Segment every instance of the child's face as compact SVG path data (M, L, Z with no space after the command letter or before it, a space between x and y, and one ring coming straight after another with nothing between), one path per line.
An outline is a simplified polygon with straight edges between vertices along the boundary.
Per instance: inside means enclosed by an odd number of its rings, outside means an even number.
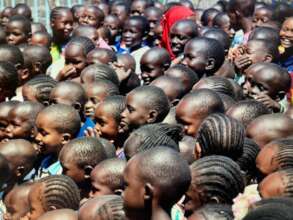
M98 16L97 17L97 12L92 8L86 8L82 15L79 19L79 23L83 25L88 25L96 28L100 26L101 22Z
M137 165L138 164L136 158L132 158L128 163L125 169L123 177L124 177L124 182L125 186L123 194L124 206L126 216L130 218L131 219L135 219L135 215L136 216L141 216L144 212L144 206L145 206L144 202L145 186L144 182L140 179L139 172Z
M280 33L281 45L285 48L289 48L293 47L293 20L291 17L290 19L286 19L283 24Z
M22 95L25 101L29 101L38 102L37 98L36 97L36 93L33 89L33 88L28 85L24 85L22 88Z
M42 215L46 212L42 204L43 204L42 198L44 190L44 185L41 183L35 183L32 187L29 194L28 198L30 206L30 210L23 219L24 220L36 220Z
M184 126L184 130L185 134L191 136L195 137L198 129L202 121L202 118L197 115L192 108L186 100L181 100L178 104L176 108L176 120L181 124Z
M118 134L118 127L120 122L117 122L113 116L113 115L109 106L104 105L102 101L97 107L95 111L95 116L94 118L96 123L95 128L95 129L100 135L100 137L105 138L109 140L115 140Z
M263 43L256 41L252 40L247 43L245 54L250 58L248 59L252 62L250 63L253 64L266 61L266 55L268 55L269 54L263 52L266 51L266 47L265 49Z
M270 20L271 22L272 16L272 12L271 12L268 10L264 8L258 8L260 9L256 9L253 17L253 25L256 29L256 27L260 27L264 25L264 24L269 22Z
M124 42L127 47L133 47L137 46L142 43L143 37L143 31L141 28L141 23L135 20L131 19L125 23L123 30L122 39L123 43Z
M148 85L155 79L164 74L164 69L165 71L164 64L165 63L161 63L160 58L157 56L152 57L148 56L143 56L140 62L141 72L141 76L144 83L144 85Z
M68 11L64 11L63 10L62 15L58 16L54 21L52 21L51 25L54 35L61 38L62 39L69 39L70 37L70 35L73 29L73 18L72 14Z
M109 174L110 175L112 174L107 173L107 171L99 167L96 167L91 173L91 186L90 197L92 198L104 195L108 195L115 194L115 192L111 189L106 180L106 178L109 178Z
M178 24L173 25L170 31L170 36L172 51L176 56L180 55L184 51L184 47L188 40L190 40L193 31L189 25L181 22Z
M228 15L224 16L223 16L220 24L218 25L220 25L219 28L226 32L229 36L231 40L234 36L235 32L231 26L231 24L230 19Z
M14 9L10 7L9 7L7 8L6 8L2 11L1 16L1 24L3 27L7 26L8 22L9 22L9 18L14 15Z
M148 119L149 114L149 110L144 101L147 97L144 96L146 95L141 94L129 93L127 96L126 100L127 106L126 104L126 108L121 114L121 121L119 126L121 130L121 132L125 132L134 128L138 127L138 126L146 124Z
M128 14L125 7L120 5L113 5L111 9L111 14L112 14L118 17L121 22L123 22L127 19L128 15Z
M154 30L156 26L158 23L159 20L160 22L161 15L159 12L158 14L156 10L148 10L146 11L145 12L145 16L147 19L149 23L150 27L149 35L152 36L154 36L155 35Z
M112 37L114 38L118 35L120 34L121 30L120 26L120 22L118 18L117 19L113 18L115 17L109 16L105 18L104 22L104 26L108 28L109 28L110 32Z
M9 111L14 107L7 107L9 106L1 108L0 109L0 141L6 137L6 128L9 124L9 120L8 115L9 117Z
M70 65L74 67L76 74L76 76L79 76L81 72L86 66L86 55L85 55L81 46L74 44L70 44L66 47L65 52L65 63L66 65Z
M18 45L22 43L27 43L28 41L28 37L26 33L24 33L23 26L24 25L17 21L13 21L8 23L6 31L6 39L8 44L17 45Z
M147 5L147 2L145 1L139 0L137 0L133 2L131 6L131 16L142 16Z
M37 133L35 139L35 140L38 145L40 153L44 154L44 155L60 153L59 152L62 145L63 138L63 134L57 130L54 123L54 119L50 118L48 115L40 113L37 117L36 121Z

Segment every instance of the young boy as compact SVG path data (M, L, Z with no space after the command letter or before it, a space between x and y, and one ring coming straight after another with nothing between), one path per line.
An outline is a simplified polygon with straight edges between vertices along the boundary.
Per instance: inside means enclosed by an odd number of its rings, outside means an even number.
M60 165L58 162L52 166L51 165L56 162L60 151L64 145L70 141L70 140L75 138L80 128L81 122L80 117L77 111L72 107L67 105L61 104L57 104L44 108L38 115L36 119L36 123L37 133L35 139L38 145L40 153L44 158L41 163L36 174L36 177L40 177L46 174L56 174L60 169Z
M0 102L2 102L8 99L10 99L14 96L15 96L18 83L18 74L16 69L12 64L8 62L4 62L0 61Z
M120 38L120 35L122 31L122 23L117 16L113 15L109 15L105 17L103 25L109 29L111 34L111 39L109 43L109 45L114 45L119 42Z
M26 18L17 14L9 19L9 21L7 25L7 29L6 31L7 35L6 39L8 44L19 45L24 43L28 43L30 38L31 38L31 25L30 21Z
M88 198L91 188L91 184L90 175L95 166L105 159L107 159L105 151L103 145L96 138L88 137L84 137L82 138L74 139L65 145L60 152L59 157L63 172L63 174L68 176L72 178L79 188L81 194L81 198Z
M224 113L224 105L221 99L217 93L211 90L205 89L200 89L195 92L192 92L186 95L181 99L176 108L176 119L179 123L183 125L184 127L185 134L191 136L195 137L200 125L204 119L208 116L213 113Z
M158 147L153 149L140 153L135 156L128 162L124 172L124 179L125 187L123 196L124 204L124 209L129 220L146 219L146 220L155 219L170 219L172 206L177 202L188 189L191 179L189 167L186 161L182 159L180 155L175 151L165 147Z
M79 24L84 25L89 25L97 29L98 28L100 27L104 19L104 14L102 10L96 6L94 5L88 5L84 7L84 10L80 18L79 19Z
M168 113L170 108L169 102L167 97L161 89L154 86L142 86L133 90L127 95L126 100L126 108L121 114L120 130L118 131L121 133L128 133L133 129L145 124L149 124L158 122L162 121Z
M50 34L46 32L35 32L34 34L33 32L30 43L32 45L43 46L49 49L50 49L52 42L52 38Z
M18 103L19 102L14 101L8 101L6 102L1 102L0 105L0 142L5 138L6 134L5 130L9 123L8 117L9 113L9 111L15 107Z
M126 162L124 160L118 159L114 158L116 159L109 159L105 160L100 163L92 170L91 175L91 186L90 197L97 197L102 195L117 194L121 194L123 187L123 173L126 166Z
M140 60L141 76L144 85L148 85L155 79L160 76L164 74L164 73L169 67L171 63L171 58L169 54L166 50L162 48L154 47L145 52Z
M107 64L114 63L117 59L115 52L113 50L102 48L97 48L93 50L87 55L87 64L89 65L98 63Z

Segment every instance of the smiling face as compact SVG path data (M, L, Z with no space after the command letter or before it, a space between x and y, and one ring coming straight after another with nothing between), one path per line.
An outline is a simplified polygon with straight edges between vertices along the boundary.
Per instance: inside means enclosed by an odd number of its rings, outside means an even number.
M8 44L17 45L28 42L28 33L26 33L24 32L24 28L22 23L18 21L13 21L8 23L6 31L6 39Z
M142 30L142 24L138 20L130 19L126 21L123 30L122 37L122 41L125 42L125 45L130 48L133 47L140 45L142 42L144 34L144 30Z
M79 19L79 23L83 25L88 25L96 28L100 27L101 23L102 22L100 18L100 14L102 14L102 11L97 8L91 7L90 8L86 8L82 14Z
M54 37L55 35L57 39L62 40L68 40L73 29L73 16L71 12L66 10L67 11L63 10L65 11L60 12L61 14L51 22L51 26L53 33Z
M267 23L271 21L272 19L273 13L272 11L265 8L258 8L260 9L256 9L254 14L253 17L253 24L254 28L262 26Z
M283 47L287 49L293 47L293 18L289 18L285 20L283 24L280 32L281 44Z

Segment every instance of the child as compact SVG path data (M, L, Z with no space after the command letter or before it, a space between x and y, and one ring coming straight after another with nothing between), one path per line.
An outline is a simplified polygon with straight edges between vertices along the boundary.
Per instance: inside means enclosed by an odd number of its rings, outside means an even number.
M256 8L254 12L252 20L253 24L253 27L256 28L262 26L263 26L267 23L271 22L273 19L274 12L272 8L264 6L265 7Z
M131 16L143 16L144 14L145 9L151 6L152 6L150 1L146 0L134 0L131 5L131 13L130 11Z
M34 138L35 132L34 128L37 115L44 107L42 104L34 102L26 101L24 102L18 103L16 106L9 111L8 118L9 123L7 127L6 128L6 138L10 139L21 138L29 140L33 140Z
M113 15L109 15L105 17L103 25L109 29L111 34L111 38L109 42L109 45L114 45L119 42L121 33L122 31L122 23L117 16Z
M225 56L227 57L230 46L230 42L229 35L224 31L220 29L212 28L211 29L206 31L202 36L205 37L217 40L221 43L225 51Z
M228 116L233 118L239 121L246 127L251 121L260 116L266 114L270 114L271 112L265 105L260 102L253 100L244 100L239 102L238 102L230 108L228 110L226 113Z
M32 22L31 25L31 30L32 34L33 34L37 32L47 32L47 30L44 24L37 22Z
M223 156L216 155L212 156L208 156L200 159L196 161L190 166L192 179L190 186L186 194L186 198L184 202L185 216L191 215L193 211L209 203L232 204L234 199L239 193L243 192L245 186L243 179L241 175L241 171L239 167L236 162L229 158Z
M209 115L213 113L224 113L224 106L219 96L216 92L206 89L201 89L194 92L190 93L186 95L181 99L176 108L176 120L184 126L184 130L185 134L195 137L200 125L205 118ZM204 101L204 106L203 104Z
M74 22L74 26L78 26L79 24L78 25L79 20L83 14L85 9L85 6L81 4L75 4L77 5L73 5L71 9L72 14L73 16Z
M212 27L213 23L213 20L217 15L220 11L214 8L208 8L210 9L206 9L203 13L201 17L201 22L203 26Z
M101 48L97 48L88 53L87 57L87 61L88 65L95 64L108 64L108 65L117 61L117 58L115 52L112 50Z
M17 186L16 186L5 196L4 203L6 208L6 212L3 217L4 217L4 220L13 220L20 219L25 216L27 212L29 212L30 207L28 199L29 193L32 187L32 183L24 183L24 184Z
M2 12L1 15L1 25L4 27L6 27L10 17L13 17L11 16L15 15L15 12L14 8L7 6L9 7L5 7Z
M31 24L29 20L24 17L19 15L14 15L16 16L11 17L7 25L7 31L6 29L7 37L7 42L8 44L19 45L23 43L28 43L28 42L31 37Z
M226 204L208 204L195 211L193 215L188 218L190 220L198 220L199 218L202 219L212 219L214 218L219 219L223 219L230 220L234 219L234 217L231 206Z
M116 194L121 194L123 187L123 173L126 166L126 162L124 160L118 159L107 159L98 164L92 171L91 174L91 189L90 194L89 194L91 198L96 197L103 195Z
M49 49L50 50L52 42L52 38L50 34L46 32L35 32L34 34L33 32L31 39L30 44L39 46L43 46Z
M9 113L9 111L15 107L18 103L17 101L9 101L5 102L1 102L0 105L0 142L5 138L6 134L5 130L9 123L8 117Z
M23 85L22 90L22 94L24 101L27 101L38 102L46 106L49 105L49 100L50 94L53 88L57 85L57 81L56 81L49 76L41 74L33 78Z
M198 28L194 21L187 19L183 19L185 20L180 20L175 23L171 28L170 33L170 39L172 51L175 57L177 58L183 54L185 44L191 39L197 37L198 35Z
M71 106L75 108L80 114L81 118L83 118L83 112L84 106L86 102L86 95L85 91L81 85L75 82L69 81L63 81L65 82L60 82L51 90L49 101L50 99L50 104L63 104Z
M283 48L281 52L280 62L282 67L283 67L287 69L289 73L293 72L293 59L292 55L293 45L290 31L288 30L291 30L293 26L293 17L290 17L286 19L282 25L282 27L280 33L281 45Z
M78 220L77 212L71 209L59 209L57 210L49 211L45 213L45 214L38 218L38 220L65 220L63 219L70 220Z
M83 12L79 19L79 24L84 25L88 25L93 27L97 29L98 28L100 27L104 19L104 14L102 10L96 6L94 5L88 5L84 7Z
M84 86L87 98L87 101L84 106L84 116L93 118L94 116L95 110L98 104L103 101L107 97L115 95L119 95L119 90L117 86L110 81L105 80L101 80L89 84L85 84Z
M60 152L59 157L60 163L62 167L62 173L72 178L79 188L81 196L81 198L88 198L91 187L91 183L90 176L91 172L97 164L106 159L106 154L104 148L100 142L95 138L88 137L85 137L72 140L64 146Z
M264 40L273 42L276 45L280 45L280 41L279 30L273 29L275 28L267 27L257 27L259 28L255 28L251 33L249 37L249 40Z
M15 139L7 142L3 143L0 144L0 152L9 162L10 168L12 172L9 180L7 190L6 188L6 193L10 191L15 185L19 185L24 182L29 180L33 173L31 172L36 161L37 157L37 153L35 149L32 144L28 141L21 139Z
M231 26L230 18L227 13L221 12L216 15L213 20L213 26L221 29L227 33L231 41L232 38L233 39L235 32L233 28Z
M185 45L184 52L184 59L181 63L189 67L194 71L201 77L205 76L209 76L216 72L222 65L224 61L224 49L222 45L216 40L208 38L198 37L200 38L195 38L191 40Z
M78 112L72 107L67 105L61 104L57 104L44 108L38 115L36 119L36 123L37 133L35 137L35 140L38 145L41 156L42 155L45 157L42 161L38 170L36 174L36 177L44 176L47 173L52 174L56 174L60 167L60 164L56 163L56 170L54 165L50 170L50 165L56 162L60 151L64 145L70 141L70 140L75 138L80 128L81 121Z
M40 216L44 214L48 211L51 211L57 209L62 209L66 208L76 210L79 208L80 197L78 189L76 185L72 179L66 176L60 175L55 175L53 176L49 176L42 179L34 184L30 190L29 197L30 211L26 214L25 219L33 220L37 220Z
M291 85L291 80L289 75L286 70L280 67L279 65L271 63L257 63L250 67L246 72L246 78L243 87L244 93L247 97L252 98L256 100L261 102L273 111L276 112L285 112L287 108L286 94L289 90Z
M0 102L2 102L8 99L10 99L15 95L18 83L18 74L16 69L12 64L8 62L4 62L0 61Z
M110 12L111 10L111 15L114 15L118 17L120 21L120 22L124 23L127 19L130 11L129 5L125 2L115 2L115 4L112 4L111 8Z
M167 97L164 92L160 89L154 86L142 86L133 90L127 95L126 100L126 108L121 114L121 118L119 133L128 133L133 129L145 124L149 124L159 122L163 120L168 113L170 108L169 102Z
M159 147L140 153L135 156L128 162L124 172L124 177L125 187L123 196L125 213L129 220L140 219L170 219L172 206L179 200L188 188L191 179L190 172L187 162L183 160L179 154L175 151L165 147Z
M96 44L96 42L98 39L98 34L96 28L93 27L88 25L80 25L74 29L72 33L72 37L86 37L92 40L92 42Z
M102 48L106 49L113 50L113 48L109 46L109 43L111 39L111 34L110 30L106 27L104 26L100 26L102 27L98 28L97 32L98 36L97 45L98 48Z
M201 124L198 130L197 135L197 142L194 153L196 159L211 155L221 155L229 157L235 160L239 158L242 155L245 135L245 128L240 122L225 115L220 113L216 113L207 117Z
M154 30L156 26L159 22L162 16L163 12L162 10L156 7L149 7L144 10L144 15L147 19L149 23L150 27L150 31L149 31L147 40L148 44L148 45L153 46L153 45L155 38L155 34Z
M15 13L16 15L20 15L23 16L29 20L32 20L31 16L32 12L30 8L27 4L23 3L18 3L14 8Z
M164 74L164 73L169 67L171 63L171 58L167 51L165 49L156 47L150 49L144 53L140 61L141 75L142 81L143 79L143 84L146 85L150 84L153 80L160 76Z

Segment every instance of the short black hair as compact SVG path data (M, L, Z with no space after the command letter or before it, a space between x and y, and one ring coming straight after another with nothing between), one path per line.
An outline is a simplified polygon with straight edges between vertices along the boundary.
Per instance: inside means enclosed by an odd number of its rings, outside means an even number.
M258 27L254 29L249 36L249 40L257 39L264 40L271 42L278 45L280 44L280 40L279 31L273 28L269 27Z
M44 37L48 39L48 43L46 45L47 48L50 48L51 46L52 40L52 36L48 33L46 32L38 31L34 33L33 32L32 37L35 36L39 36Z
M41 103L29 101L25 101L17 104L16 105L13 109L19 111L22 117L26 119L33 125L34 125L36 118L40 111L41 112L44 108L44 107Z
M95 45L93 41L87 37L80 36L76 36L72 38L71 38L67 45L65 46L68 47L71 45L77 45L82 47L83 49L84 56L85 55L86 55L91 51L94 49L95 49Z
M236 104L236 102L232 97L222 93L218 93L218 94L220 97L224 105L224 110L226 113L228 109L235 104Z
M231 11L236 11L236 10L241 12L242 13L244 17L251 17L253 14L254 13L256 0L230 0L228 5L228 9Z
M208 8L210 9L206 9L203 13L201 17L201 22L203 26L207 26L209 21L209 20L213 20L214 17L219 13L220 13L220 11L214 8Z
M29 19L21 15L16 15L12 16L9 20L9 23L13 22L17 22L21 23L23 33L28 37L31 33L31 23Z
M201 148L201 157L209 155L221 155L229 157L233 159L238 159L242 155L243 151L243 147L245 135L245 130L244 126L240 122L225 115L220 113L216 113L207 117L202 123L198 131L197 136L197 140Z
M95 48L95 49L91 51L88 55L89 56L91 54L96 54L94 53L98 54L95 56L99 55L99 57L103 58L107 57L109 59L109 63L113 63L113 62L117 61L117 57L115 52L112 50L104 48Z
M189 167L187 162L181 157L179 153L169 148L163 147L157 147L138 154L131 160L137 160L138 163L137 166L139 173L140 178L144 181L154 185L159 188L160 194L159 202L161 206L166 207L172 207L183 195L187 190L190 184L191 180L191 176Z
M104 90L108 97L109 96L119 95L119 89L117 85L108 80L97 80L99 81L95 81L91 83L87 84L84 85L85 89L86 89L87 86L92 86L96 88L101 88L101 90Z
M4 28L5 27L0 27L0 44L6 44L7 43L6 38L6 32Z
M30 20L31 18L31 9L27 4L23 3L19 3L15 5L14 10L16 15L21 15L25 17Z
M276 42L272 40L258 39L252 39L248 41L248 43L252 41L257 42L261 44L263 49L263 52L266 53L270 54L272 57L272 62L276 61L277 60L279 56L279 52L278 48L279 44Z
M241 173L240 168L236 162L229 158L224 156L215 155L213 156L207 156L195 161L190 167L191 171L192 179L191 186L191 190L201 191L201 196L200 200L202 205L215 202L216 199L218 203L232 204L234 199L239 193L243 192L245 185Z
M0 73L1 89L7 90L5 89L7 89L11 91L11 96L13 95L18 85L18 76L17 69L11 63L7 62L0 61ZM5 91L0 91L3 92Z
M22 53L18 47L14 45L5 44L1 44L3 45L0 45L0 61L4 61L12 63L16 68L19 68L15 65L20 65L20 67L23 67L24 61L24 59Z
M109 113L111 114L117 123L120 123L121 118L121 114L126 107L126 98L124 96L118 95L114 95L116 96L110 96L108 97L102 102L100 104L111 107L110 109L111 109Z
M84 137L80 138L77 138L70 141L70 142L63 146L62 150L61 150L60 154L61 158L63 153L67 151L73 152L74 158L74 159L77 163L77 164L80 168L84 168L86 166L90 166L94 167L100 162L106 159L107 159L106 153L104 148L103 146L98 139L91 137Z
M229 50L230 46L230 38L228 34L224 31L222 29L216 28L210 28L210 29L205 32L204 32L203 36L209 38L214 39L219 41L222 45L225 50Z
M138 22L142 25L140 25L142 32L143 35L145 35L149 32L150 28L148 20L147 21L146 17L142 16L132 16L128 18L128 21L133 20Z

